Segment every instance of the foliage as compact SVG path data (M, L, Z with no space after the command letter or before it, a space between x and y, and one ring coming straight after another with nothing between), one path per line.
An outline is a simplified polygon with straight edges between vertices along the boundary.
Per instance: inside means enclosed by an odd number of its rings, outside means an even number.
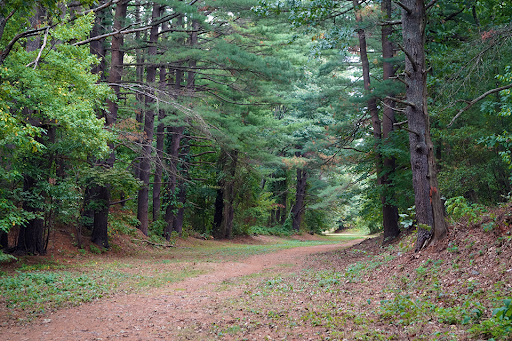
M66 306L77 305L83 302L88 302L102 297L107 293L108 288L99 275L95 276L91 276L84 274L76 274L68 272L48 272L38 271L36 272L27 272L23 273L19 272L13 276L8 276L0 277L0 292L6 301L7 308L12 309L21 309L37 313L43 313L50 309Z
M255 225L250 227L249 226L247 233L250 235L265 235L286 236L290 236L295 232L291 230L291 225L287 227L283 226L278 226L280 225L270 227L266 226L261 226Z
M457 221L463 218L467 218L470 223L474 223L478 221L481 217L482 213L486 211L482 205L476 204L469 204L464 197L455 197L447 200L445 204L446 210L452 221Z
M4 262L8 262L17 260L17 258L9 254L5 254L1 249L0 252L0 263Z

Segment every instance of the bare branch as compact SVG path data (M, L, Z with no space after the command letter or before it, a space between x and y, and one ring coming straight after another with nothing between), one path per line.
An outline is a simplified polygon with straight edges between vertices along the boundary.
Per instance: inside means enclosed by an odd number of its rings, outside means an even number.
M380 26L386 26L397 25L401 25L402 23L402 21L400 20L397 20L393 21L384 21L377 24Z
M91 12L97 12L102 10L114 4L116 4L122 0L114 0L112 1L107 1L106 3L95 8L84 11L78 14L78 16L82 16L87 14Z
M6 17L2 18L0 16L0 39L2 38L4 30L8 20L13 16L17 9L15 7ZM0 2L0 3L3 7L3 2Z
M121 200L114 202L110 202L109 205L111 206L116 204L120 204L130 200L132 200L135 198L128 198L126 199Z
M217 94L216 94L212 91L207 89L206 92L207 92L224 102L236 105L250 106L263 105L269 105L273 103L246 103L234 102L224 98Z
M429 10L437 1L438 0L433 0L431 1L426 5L425 10Z
M405 53L409 60L415 72L417 72L417 68L416 64L414 60L410 54L410 53L403 48L401 44L397 44L400 49Z
M418 136L420 136L420 133L417 132L403 126L404 124L408 123L408 121L404 121L402 122L394 123L393 126L398 126L400 130L401 129L402 129L410 133L412 133Z
M416 105L413 103L403 100L388 96L387 96L384 98L400 103L410 106L414 108L416 108Z
M413 13L411 12L413 11L404 4L399 1L392 1L396 4L403 9L409 14Z
M44 31L48 28L52 28L56 25L49 25L51 26L47 26L31 30L26 31L18 34L9 42L5 48L0 54L0 65L2 65L4 61L12 49L14 45L18 40L22 38L36 35L40 32Z
M349 150L353 150L361 153L368 153L368 151L359 150L359 149L352 147L341 147L341 149Z
M90 43L90 42L100 40L107 37L114 36L120 34L126 34L138 32L147 30L151 29L152 25L146 26L145 26L133 29L127 29L132 26L134 25L132 23L124 28L123 29L97 36L81 41L71 44L74 46L78 46Z
M455 115L451 121L447 126L448 127L452 126L454 122L461 114L469 109L475 104L489 95L497 92L511 88L512 88L512 83L505 86L489 90L475 99L469 102L467 106L459 110L459 112Z
M395 111L404 112L405 114L406 110L397 108L395 107L393 107L385 103L385 101L381 100L381 104L382 104L388 108L389 108Z
M35 60L32 62L26 65L26 67L28 67L33 64L35 64L34 65L33 69L35 70L41 57L43 51L45 47L46 47L49 30L49 27L47 27L44 38L43 43Z
M192 155L189 156L192 158L194 158L202 155L209 154L214 154L218 152L215 151L206 151L204 152Z

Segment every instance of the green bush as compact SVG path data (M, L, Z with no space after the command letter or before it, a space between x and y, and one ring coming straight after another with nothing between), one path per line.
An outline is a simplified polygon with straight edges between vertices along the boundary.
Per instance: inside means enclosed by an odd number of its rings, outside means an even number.
M480 218L485 209L482 205L474 204L469 204L465 198L461 196L448 199L445 204L446 210L449 216L453 221L457 221L463 218L467 218L469 223L473 223L477 222Z
M248 228L248 234L251 235L265 235L286 236L290 236L294 233L293 232L292 230L287 228L284 226L276 226L272 227L260 226L252 226Z
M100 248L95 245L91 244L90 247L91 252L95 254L101 254L101 252L102 252Z

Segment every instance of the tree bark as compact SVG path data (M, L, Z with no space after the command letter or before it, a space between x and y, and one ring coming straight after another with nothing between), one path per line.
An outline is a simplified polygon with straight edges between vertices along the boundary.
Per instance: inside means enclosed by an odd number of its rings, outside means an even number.
M394 169L394 161L391 159L384 159L379 149L383 139L383 128L387 139L389 133L393 129L394 111L387 108L384 109L382 126L376 102L376 98L372 96L367 100L367 105L371 118L374 141L374 154L377 179L377 184L380 188L383 219L384 242L397 236L399 232L398 221L398 210L396 206L389 204L390 198L387 197L391 191L386 188L390 183L384 169L387 165L386 173L390 167ZM359 28L357 31L359 40L360 54L362 63L364 88L368 96L371 94L371 85L370 72L365 31ZM392 28L388 25L383 27L382 36L383 58L391 58L393 55L393 48L387 37L391 32ZM384 77L389 78L393 72L393 68L390 63L384 62ZM353 4L356 11L356 22L362 23L362 16L358 10L359 0L353 0ZM387 0L382 3L382 8L391 14L391 4ZM389 57L384 57L385 53ZM389 6L389 9L385 6Z
M383 242L391 240L397 237L400 233L399 222L398 207L389 202L394 199L394 183L390 180L390 176L395 172L396 164L394 157L384 157L382 161L383 167L383 172L381 181L383 186L385 186L383 194L381 197L383 214ZM393 32L393 27L390 25L383 25L381 32L382 36L381 40L382 44L383 66L383 77L384 81L389 80L394 74L393 64L386 60L393 58L394 54L393 45L389 38ZM394 102L389 99L384 99L384 103L382 123L382 133L383 143L386 144L394 127L395 119ZM383 0L381 4L381 9L384 16L389 20L391 17L391 0Z
M16 246L16 254L37 254L44 255L46 251L43 238L44 230L44 221L41 217L37 217L28 221L25 225L21 225ZM28 196L23 202L23 210L42 216L43 212L42 205L36 204L45 199L36 192L36 187L37 181L33 174L27 173L23 175L23 192ZM32 126L42 126L42 118L33 117L35 112L25 107L23 111L25 117L29 121ZM32 27L36 27L44 15L44 10L37 4L35 10L35 15L30 18L30 23ZM26 51L31 52L40 49L40 37L36 37L27 39L26 46ZM37 168L42 169L49 169L48 164L37 158L31 162L37 162ZM47 142L40 137L36 137L36 141L47 146Z
M214 237L218 239L228 239L232 238L234 213L235 181L236 169L238 161L238 151L233 151L229 152L222 151L218 161L219 167L224 176L219 179L218 184L219 188L217 191L217 195L215 205L214 225L212 232Z
M108 219L110 196L110 190L109 186L97 186L93 190L94 195L92 199L95 203L94 216L94 225L93 230L91 236L91 242L96 244L105 248L109 248L108 235Z
M407 106L406 113L410 132L409 136L411 164L413 176L413 185L415 193L416 218L418 225L418 233L415 250L418 251L427 245L431 237L436 241L441 240L446 234L446 224L442 207L441 198L437 184L437 173L430 134L429 119L426 100L427 100L425 52L425 34L426 18L425 4L423 0L403 0L403 4L407 9L402 8L403 48L406 55L405 62L405 68L407 87L406 94L407 102L412 104Z
M307 183L307 174L306 170L302 169L297 169L296 197L295 202L293 206L291 211L292 217L292 229L299 232L304 210L304 205Z
M155 111L153 107L155 101L153 97L149 95L145 97L145 102L147 109L144 122L144 142L142 159L140 165L140 179L143 184L138 194L138 206L137 217L140 222L139 228L144 235L148 235L149 221L149 185L151 166L151 160L153 137ZM151 29L150 34L150 41L148 51L149 58L154 58L157 54L158 30L158 25L154 25ZM149 86L154 86L156 75L156 65L150 64L147 68L147 75L146 80ZM160 17L161 6L158 4L153 4L152 17L154 21ZM150 60L149 63L154 63L154 60Z
M124 50L122 50L124 39L124 34L119 34L112 36L111 47L111 61L108 80L109 84L119 84L122 78ZM124 25L127 11L128 0L122 0L117 3L114 18L114 24L113 26L114 30L121 30ZM108 108L108 112L106 116L106 124L110 125L115 123L117 119L118 105L116 101L107 100ZM120 90L118 85L110 85L119 100Z
M161 189L163 170L163 166L164 162L163 157L163 153L165 134L164 135L165 126L163 121L166 116L165 110L159 109L158 115L158 119L159 123L157 127L156 138L156 153L157 157L156 161L154 178L153 193L153 221L156 221L160 219L161 201ZM164 92L166 83L165 84L166 69L162 67L160 70L160 84L159 89Z
M91 237L91 241L96 244L105 248L109 248L108 235L108 217L110 205L110 194L111 186L107 183L106 185L96 186L92 189L92 200L96 201L95 203L93 228ZM120 35L112 37L111 48L111 60L108 81L110 83L120 83L122 76L124 51L123 53L122 48L124 37ZM114 17L114 29L122 29L126 15L128 0L121 0L116 6ZM107 100L108 107L108 111L104 112L105 122L105 126L109 127L116 123L118 107L117 102L113 101ZM108 168L112 168L115 162L114 144L109 144L111 151L110 157L101 164ZM105 52L100 46L91 44L91 52L96 54L103 53L103 57ZM113 85L112 87L117 97L119 97L120 91L119 86ZM104 45L101 39L98 43ZM99 68L98 72L104 71Z
M177 212L177 206L176 204L178 200L176 191L177 185L177 180L179 164L179 150L182 137L183 137L184 127L176 127L172 128L168 128L169 135L171 136L171 142L167 152L169 159L169 172L166 192L168 196L168 202L165 215L166 227L164 230L164 235L168 241L170 239L172 231L175 231L174 225Z
M46 252L44 245L43 237L44 221L41 217L29 220L26 225L20 227L16 248L16 254L37 254L44 255ZM35 204L36 201L43 200L42 198L36 199L36 193L34 193L36 181L31 175L24 175L23 186L23 191L30 194L32 198L23 202L23 208L25 211L37 214L42 216L43 210Z
M223 225L224 223L226 233L225 238L230 239L232 238L233 227L234 211L235 185L235 181L236 169L238 161L238 153L236 150L231 152L231 161L229 164L228 169L226 169L226 173L229 177L226 179L224 193Z
M285 222L287 217L288 209L288 184L286 179L282 181L280 181L282 192L282 193L280 197L280 203L283 207L280 207L280 215L278 216L279 220L279 224L284 225Z

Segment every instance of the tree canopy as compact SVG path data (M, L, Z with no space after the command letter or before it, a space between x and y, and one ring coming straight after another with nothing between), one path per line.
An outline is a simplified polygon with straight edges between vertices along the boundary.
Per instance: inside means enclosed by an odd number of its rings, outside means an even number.
M315 0L157 1L144 3L136 0L62 2L46 1L0 1L0 243L6 252L44 255L51 231L61 224L74 226L79 248L83 236L106 248L120 218L114 207L121 206L131 225L150 237L171 239L173 235L193 234L223 238L256 233L290 234L296 231L320 232L350 226L383 232L387 242L412 224L418 228L417 250L444 238L446 231L443 201L463 197L472 204L495 205L505 200L511 189L511 103L512 75L510 18L512 6L508 1L349 1Z

